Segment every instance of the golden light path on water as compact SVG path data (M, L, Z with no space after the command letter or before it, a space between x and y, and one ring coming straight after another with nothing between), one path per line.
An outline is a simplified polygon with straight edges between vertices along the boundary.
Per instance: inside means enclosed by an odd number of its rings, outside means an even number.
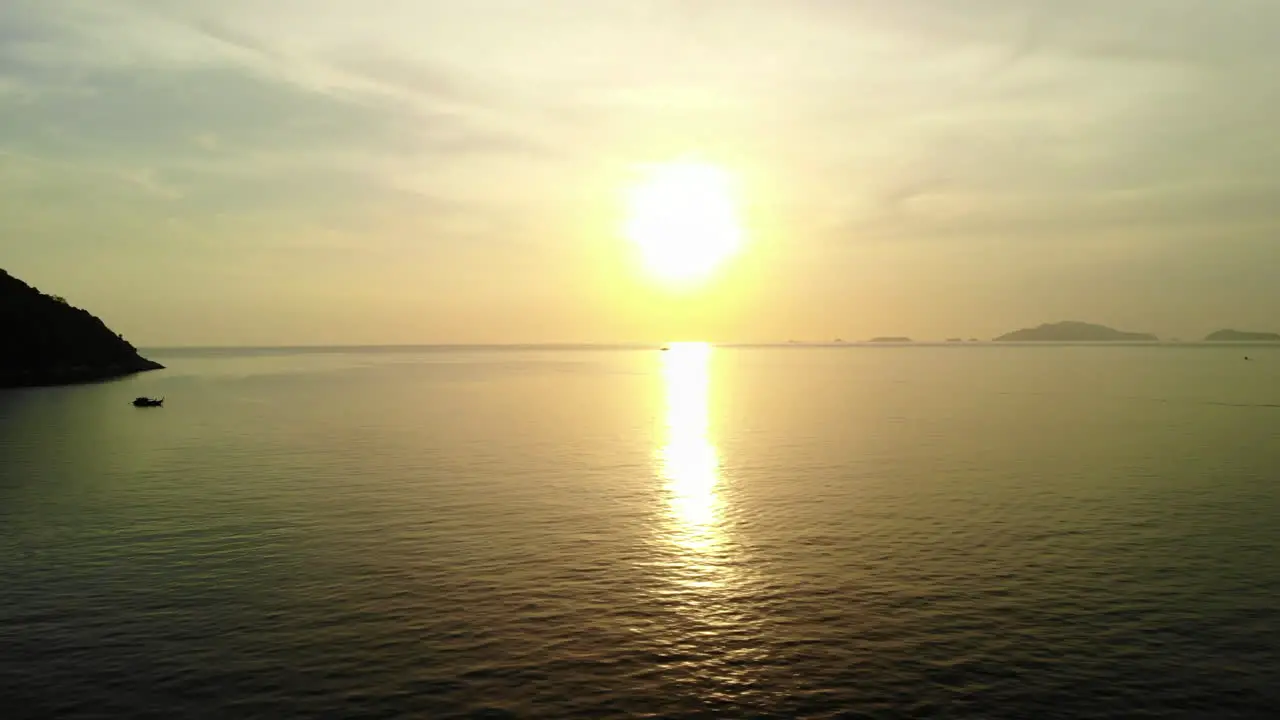
M750 692L756 686L755 669L768 662L769 648L758 640L769 632L753 603L754 574L728 519L731 510L720 456L714 441L713 347L704 343L678 343L662 354L662 373L665 402L665 430L656 454L666 505L666 521L660 524L660 543L665 546L664 583L657 592L676 612L674 624L658 635L660 644L688 656L687 669L710 692L727 697Z
M718 559L725 549L726 538L723 526L723 501L717 491L720 480L720 458L710 436L711 400L711 346L704 343L676 343L661 356L666 405L664 441L658 452L661 477L665 483L671 519L668 540L681 555L682 585L718 586L724 579L719 577L723 568Z

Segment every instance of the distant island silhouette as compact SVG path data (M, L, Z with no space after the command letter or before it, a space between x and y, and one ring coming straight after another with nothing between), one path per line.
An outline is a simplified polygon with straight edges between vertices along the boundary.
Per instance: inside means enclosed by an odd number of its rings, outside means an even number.
M877 343L909 343L913 341L907 337L875 337L868 342Z
M60 297L47 295L0 269L0 337L4 348L0 353L0 388L57 385L97 381L163 368L160 364L142 357L132 345L87 311L72 306Z
M1063 321L1054 323L1043 324L1035 328L1025 328L994 338L995 342L1113 342L1118 341L1141 342L1157 341L1158 337L1150 334L1120 331L1106 326L1075 321Z
M1280 342L1280 333L1239 331L1230 329L1224 329L1212 333L1205 337L1205 341L1210 342Z

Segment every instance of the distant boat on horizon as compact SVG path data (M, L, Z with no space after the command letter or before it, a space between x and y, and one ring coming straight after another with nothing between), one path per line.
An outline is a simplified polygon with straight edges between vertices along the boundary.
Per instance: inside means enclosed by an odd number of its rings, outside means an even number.
M157 399L145 397L136 397L132 403L134 407L159 407L163 406L164 398Z

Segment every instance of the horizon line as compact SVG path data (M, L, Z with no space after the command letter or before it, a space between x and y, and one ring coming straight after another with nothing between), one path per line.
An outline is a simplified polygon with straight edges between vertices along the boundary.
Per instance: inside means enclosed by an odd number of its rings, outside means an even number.
M1072 341L1004 341L990 339L957 341L941 340L914 340L895 342L868 340L844 340L722 341L676 340L661 342L624 341L620 342L565 342L403 343L303 344L259 345L246 344L138 345L139 350L156 351L296 350L427 349L656 349L679 343L694 342L720 347L888 347L935 346L958 347L979 345L1020 346L1076 345L1085 346L1136 346L1173 345L1186 346L1203 345L1208 346L1279 345L1277 341L1227 341L1160 339L1152 340Z

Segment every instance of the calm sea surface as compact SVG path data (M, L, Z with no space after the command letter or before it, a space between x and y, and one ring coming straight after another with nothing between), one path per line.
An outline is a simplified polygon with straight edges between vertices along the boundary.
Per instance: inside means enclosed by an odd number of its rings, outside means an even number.
M675 348L658 350L462 349L153 352L170 370L97 386L0 392L0 718L461 718L811 718L866 717L1083 718L1280 717L1280 349L1201 347L999 347ZM164 409L134 409L128 402L141 393L167 396Z

